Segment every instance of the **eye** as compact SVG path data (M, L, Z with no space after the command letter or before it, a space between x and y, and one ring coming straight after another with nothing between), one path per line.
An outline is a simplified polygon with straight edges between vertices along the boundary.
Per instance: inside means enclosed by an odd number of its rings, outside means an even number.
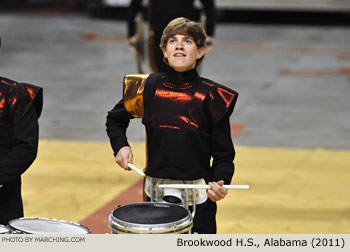
M185 42L187 44L192 44L192 40L190 39L186 39Z
M171 44L175 43L175 39L170 39L169 38L168 43Z

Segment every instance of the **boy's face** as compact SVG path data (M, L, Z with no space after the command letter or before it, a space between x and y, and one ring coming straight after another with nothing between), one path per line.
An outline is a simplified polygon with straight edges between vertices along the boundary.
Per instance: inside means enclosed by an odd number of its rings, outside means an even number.
M177 71L182 72L193 69L196 65L197 60L204 56L205 52L205 48L198 48L192 37L184 35L176 35L169 38L167 42L166 48L162 48L164 56L168 61L169 65Z

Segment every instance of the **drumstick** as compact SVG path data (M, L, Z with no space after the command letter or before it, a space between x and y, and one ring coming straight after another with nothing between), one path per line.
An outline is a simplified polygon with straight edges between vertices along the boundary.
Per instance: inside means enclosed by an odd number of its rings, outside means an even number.
M158 187L160 188L164 188L181 189L210 189L210 187L209 185L201 184L159 184ZM248 189L251 187L248 185L223 185L224 188L229 189Z
M144 177L146 175L144 173L132 164L130 163L128 163L128 167L136 172L140 175Z

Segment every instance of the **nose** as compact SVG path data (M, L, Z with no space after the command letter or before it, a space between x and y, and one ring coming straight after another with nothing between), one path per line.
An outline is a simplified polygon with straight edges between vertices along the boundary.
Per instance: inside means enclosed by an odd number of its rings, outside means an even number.
M183 49L183 41L178 40L176 43L175 48L178 49Z

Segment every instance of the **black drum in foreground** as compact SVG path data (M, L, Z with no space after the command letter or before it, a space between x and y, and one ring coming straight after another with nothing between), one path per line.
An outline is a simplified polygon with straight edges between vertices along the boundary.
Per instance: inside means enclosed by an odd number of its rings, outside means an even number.
M178 233L190 233L193 223L193 222L191 213L185 208L181 206L169 203L147 202L140 202L119 207L112 212L109 217L109 229L115 234L131 233L138 234L155 234Z

